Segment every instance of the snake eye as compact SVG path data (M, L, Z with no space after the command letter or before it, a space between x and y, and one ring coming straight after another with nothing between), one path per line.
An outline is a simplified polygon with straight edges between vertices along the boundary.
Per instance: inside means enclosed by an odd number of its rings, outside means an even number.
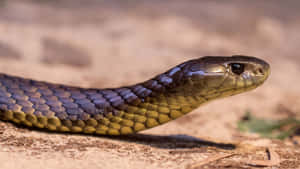
M230 64L232 72L238 75L241 75L244 71L245 69L245 65L243 64L237 63L234 63Z

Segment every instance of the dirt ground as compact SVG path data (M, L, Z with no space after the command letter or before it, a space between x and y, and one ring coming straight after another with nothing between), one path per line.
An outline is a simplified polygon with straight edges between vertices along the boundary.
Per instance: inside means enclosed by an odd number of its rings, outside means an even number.
M254 160L267 160L266 147L271 148L280 160L280 164L272 164L264 168L300 168L300 146L289 140L284 141L261 138L256 134L242 133L237 130L237 121L248 111L259 117L277 119L289 116L292 112L297 116L300 112L300 58L299 53L300 31L300 2L289 0L262 1L258 0L247 1L229 0L225 1L211 0L189 0L185 1L179 0L150 1L142 0L113 1L89 0L0 0L0 72L46 81L87 87L113 87L135 83L149 78L175 65L187 60L207 55L227 55L240 54L257 56L269 62L272 67L272 75L263 86L251 92L212 102L177 120L130 137L120 137L114 138L94 136L58 134L34 131L17 127L0 121L0 169L21 169L25 168L36 169L80 169L84 168L95 169L117 169L128 168L132 169L187 168L258 168ZM215 156L218 160L209 161ZM217 158L224 155L229 157Z

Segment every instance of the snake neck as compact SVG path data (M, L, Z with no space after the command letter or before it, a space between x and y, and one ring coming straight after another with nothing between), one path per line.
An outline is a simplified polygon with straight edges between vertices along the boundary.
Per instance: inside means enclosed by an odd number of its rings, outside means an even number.
M135 123L135 127L134 129L136 132L147 128L151 128L167 122L182 116L190 112L201 104L207 101L207 99L201 96L197 90L192 83L187 80L182 80L181 75L180 67L176 67L163 74L157 76L152 79L142 83L135 85L123 88L116 89L116 91L122 94L122 90L129 89L132 93L121 96L127 101L127 107L124 114L121 113L122 118L124 117L128 119L131 115L134 119ZM132 99L129 99L129 96L132 96ZM134 100L133 95L136 96Z

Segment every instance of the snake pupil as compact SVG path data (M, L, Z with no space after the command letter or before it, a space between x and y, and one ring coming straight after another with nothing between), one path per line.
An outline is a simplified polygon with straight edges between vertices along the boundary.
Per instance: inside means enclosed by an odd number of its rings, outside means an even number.
M238 75L240 75L244 72L245 66L244 64L237 63L233 63L232 62L231 67L232 72Z

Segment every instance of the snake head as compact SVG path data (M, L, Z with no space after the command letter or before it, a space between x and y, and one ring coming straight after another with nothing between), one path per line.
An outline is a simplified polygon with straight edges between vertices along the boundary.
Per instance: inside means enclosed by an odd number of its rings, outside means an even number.
M189 61L181 65L181 69L184 73L183 77L190 86L191 91L196 91L203 96L216 95L215 97L232 95L236 94L253 89L257 87L263 83L268 77L270 73L270 67L268 63L260 59L249 56L245 56L237 55L231 57L209 56Z

